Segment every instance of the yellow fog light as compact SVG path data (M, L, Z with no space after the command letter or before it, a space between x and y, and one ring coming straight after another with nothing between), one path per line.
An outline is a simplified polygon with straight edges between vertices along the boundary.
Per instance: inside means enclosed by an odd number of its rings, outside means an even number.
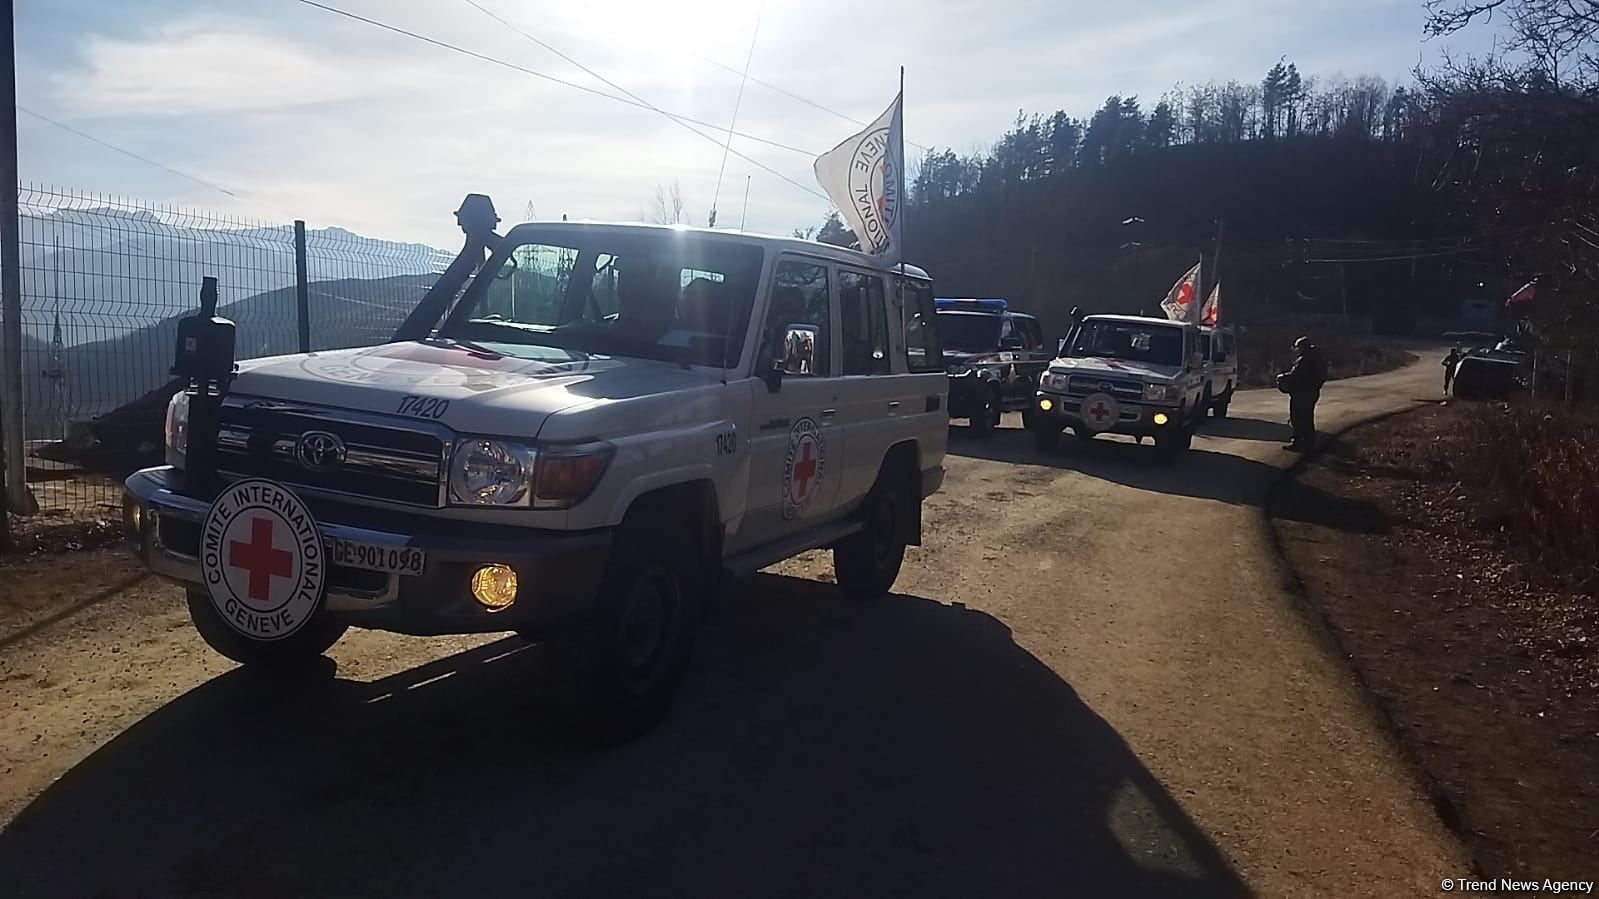
M1047 412L1052 410L1054 406L1053 401L1047 398L1043 398L1039 400L1038 405L1041 410Z
M1163 426L1167 424L1169 420L1168 416L1164 413L1156 413L1153 417L1153 421L1156 426Z
M518 585L518 579L514 570L508 566L496 563L480 567L474 572L471 582L472 591L475 598L484 608L491 612L503 611L515 602Z

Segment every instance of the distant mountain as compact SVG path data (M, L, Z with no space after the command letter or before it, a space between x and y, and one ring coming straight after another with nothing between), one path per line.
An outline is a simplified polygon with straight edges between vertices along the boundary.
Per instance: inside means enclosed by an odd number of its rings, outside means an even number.
M61 438L68 422L94 418L167 383L175 345L178 319L197 310L197 301L189 301L163 318L123 334L79 345L54 348L51 342L24 334L23 369L29 439ZM434 281L433 275L411 275L371 279L344 279L309 284L310 332L312 349L372 345L386 341ZM295 289L290 285L219 306L219 314L237 323L237 358L244 359L298 352L298 337Z
M26 333L49 342L58 321L66 346L104 342L194 309L202 277L217 276L223 305L294 286L296 272L292 224L257 229L220 227L185 214L111 208L49 209L55 199L25 192L21 219L23 318ZM308 278L312 281L376 280L429 274L446 264L450 254L425 246L372 239L335 227L307 232Z

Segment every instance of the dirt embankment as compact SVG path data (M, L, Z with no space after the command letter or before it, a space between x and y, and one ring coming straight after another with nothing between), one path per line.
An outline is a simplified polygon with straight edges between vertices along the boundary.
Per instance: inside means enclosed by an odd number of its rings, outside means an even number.
M1537 552L1525 509L1504 506L1504 484L1490 479L1482 463L1485 416L1515 414L1457 405L1436 407L1357 430L1278 492L1273 503L1275 526L1313 610L1319 614L1393 726L1399 744L1422 771L1446 820L1461 834L1486 876L1591 877L1599 850L1599 771L1591 762L1599 751L1599 612L1570 556Z

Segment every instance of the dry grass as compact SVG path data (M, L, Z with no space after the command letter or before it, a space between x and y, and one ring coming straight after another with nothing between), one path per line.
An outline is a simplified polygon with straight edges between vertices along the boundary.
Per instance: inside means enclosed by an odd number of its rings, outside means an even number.
M1469 409L1462 418L1460 432L1436 443L1426 455L1431 465L1452 470L1458 479L1478 495L1476 527L1499 533L1506 542L1566 586L1592 596L1599 590L1599 454L1599 418L1552 409L1495 405Z
M1329 376L1334 379L1353 377L1393 370L1414 361L1416 356L1379 337L1314 330L1307 332L1275 327L1250 327L1247 334L1239 337L1240 382L1247 387L1271 387L1276 374L1289 368L1295 359L1291 344L1300 336L1308 336L1323 350L1328 362Z

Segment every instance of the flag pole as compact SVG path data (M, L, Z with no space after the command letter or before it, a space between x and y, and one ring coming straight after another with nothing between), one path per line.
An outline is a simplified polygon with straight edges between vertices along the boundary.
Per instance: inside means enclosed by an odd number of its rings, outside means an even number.
M905 277L905 253L903 243L905 230L903 217L908 204L905 192L905 170L907 166L904 149L904 83L905 69L902 64L899 68L899 93L897 102L899 106L900 128L899 134L901 143L899 150L899 164L897 168L898 188L895 213L899 217L898 226L902 244L899 248L899 271L901 296L903 297Z

